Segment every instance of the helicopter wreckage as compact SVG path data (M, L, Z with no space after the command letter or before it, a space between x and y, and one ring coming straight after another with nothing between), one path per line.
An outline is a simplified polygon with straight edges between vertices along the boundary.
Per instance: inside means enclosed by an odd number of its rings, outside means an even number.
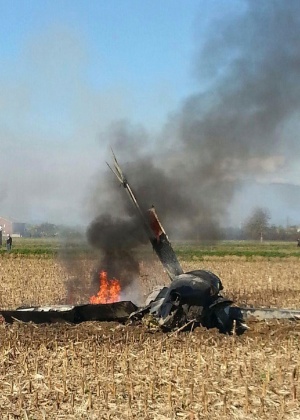
M169 277L171 282L169 286L156 288L148 297L144 306L140 308L130 301L123 301L107 303L93 303L81 305L67 305L20 307L14 310L0 310L0 313L6 322L17 320L24 322L45 323L61 322L78 323L86 321L112 321L137 323L145 319L164 331L190 329L200 325L207 328L216 328L223 333L229 333L234 332L240 334L249 328L246 323L249 318L253 318L259 321L273 319L300 320L300 310L269 308L237 307L233 302L222 295L223 286L219 277L210 271L200 269L187 272L183 271L166 233L157 215L154 206L145 213L142 211L134 194L113 153L114 167L109 167L126 190L138 213L151 244Z

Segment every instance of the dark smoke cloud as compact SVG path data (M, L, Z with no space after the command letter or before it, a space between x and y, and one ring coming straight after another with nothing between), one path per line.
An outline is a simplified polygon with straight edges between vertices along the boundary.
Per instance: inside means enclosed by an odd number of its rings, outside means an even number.
M139 264L134 255L134 247L141 243L146 242L146 236L139 223L132 219L123 220L119 219L115 219L110 215L106 215L98 217L92 222L87 231L87 238L91 245L102 251L101 263L95 272L92 282L96 291L99 284L99 271L106 271L109 279L117 278L121 282L121 286L123 293L138 278L139 270Z
M237 11L234 15L210 20L204 40L200 39L195 62L195 72L200 90L187 98L179 109L170 116L160 135L155 138L141 128L124 121L116 123L110 130L110 139L119 160L143 207L155 206L162 221L171 237L195 237L196 233L202 238L215 236L219 225L223 220L234 193L244 180L266 178L283 171L296 157L296 141L289 136L300 110L300 4L297 0L266 1L251 0L237 2ZM99 217L108 212L132 215L133 209L125 193L116 187L117 182L108 171L108 180L101 179L102 199L98 207ZM97 236L95 223L90 229L95 229L92 236ZM196 24L201 27L201 18Z

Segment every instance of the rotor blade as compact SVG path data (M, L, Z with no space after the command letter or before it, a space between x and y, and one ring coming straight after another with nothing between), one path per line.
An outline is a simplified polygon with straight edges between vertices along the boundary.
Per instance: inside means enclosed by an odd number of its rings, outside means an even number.
M125 188L125 184L127 184L127 181L121 169L114 152L112 148L111 149L112 153L114 162L114 166L116 171L118 175L119 180L123 180L121 181Z
M107 161L106 163L109 168L121 183L123 184L123 182L122 177L121 179L119 175L108 163Z
M147 211L147 215L142 211L132 190L119 164L112 149L114 165L114 169L108 165L114 174L127 191L139 214L149 239L153 248L164 267L171 280L174 280L175 276L182 274L183 271L164 229L161 224L155 211L154 207Z
M113 153L114 166L115 170L114 170L108 165L119 181L127 191L130 197L138 212L150 241L154 240L153 234L150 228L147 220L137 201L137 200L125 176L122 171L120 166L112 149L112 155Z
M155 236L151 241L153 248L158 256L165 269L172 281L176 276L183 274L183 270L180 264L174 251L167 235L159 219L153 205L148 211L148 216L150 228Z

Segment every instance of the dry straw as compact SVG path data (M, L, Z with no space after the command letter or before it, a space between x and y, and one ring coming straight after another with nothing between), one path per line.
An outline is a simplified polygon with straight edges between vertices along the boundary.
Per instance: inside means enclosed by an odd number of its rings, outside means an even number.
M2 323L0 327L1 346L0 351L0 397L1 415L3 419L140 419L203 419L207 418L232 419L294 419L300 416L298 391L299 387L299 347L300 325L288 322L249 323L251 328L244 336L224 336L215 331L196 328L192 333L177 330L168 334L153 331L145 326L125 326L114 323L101 323L34 325L17 322L10 325ZM205 261L206 267L220 275L230 296L252 304L260 304L260 299L292 308L300 307L299 296L298 262L286 259L279 261L262 260L249 262L242 259L220 259ZM0 271L1 279L1 306L13 308L22 304L60 304L67 295L65 278L67 274L61 266L51 259L33 258L1 259ZM144 292L153 285L154 279L159 279L160 265L155 266L144 263L142 276ZM185 269L200 268L192 264L186 264Z

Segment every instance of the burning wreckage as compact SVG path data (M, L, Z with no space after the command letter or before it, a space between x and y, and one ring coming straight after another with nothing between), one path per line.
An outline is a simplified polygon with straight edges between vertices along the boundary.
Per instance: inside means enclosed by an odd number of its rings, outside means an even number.
M300 310L242 307L235 306L232 301L222 296L223 285L219 277L210 271L200 269L184 273L164 229L159 220L154 207L150 208L145 214L140 207L134 194L113 153L114 168L108 165L119 181L127 191L140 217L145 230L154 250L171 280L171 284L153 291L149 296L144 307L139 308L130 301L122 301L106 300L107 303L100 303L101 288L108 283L104 272L100 273L100 290L97 296L93 296L88 304L74 306L66 305L60 305L45 307L23 307L12 310L0 310L6 322L12 322L16 319L25 322L43 323L62 322L78 323L86 321L109 321L130 322L134 323L146 318L153 325L165 331L189 329L201 325L207 328L216 328L223 333L230 333L234 330L238 335L248 329L245 323L250 316L258 320L281 319L300 320Z

